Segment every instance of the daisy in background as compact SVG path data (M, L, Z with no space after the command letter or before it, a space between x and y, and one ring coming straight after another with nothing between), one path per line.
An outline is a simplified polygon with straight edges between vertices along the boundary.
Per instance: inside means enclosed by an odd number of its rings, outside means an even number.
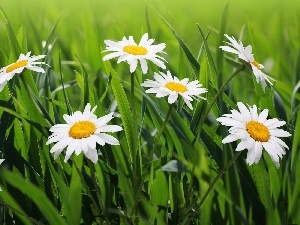
M125 61L130 65L130 73L133 73L137 67L138 61L140 61L141 68L143 74L146 74L148 70L148 66L146 60L150 60L160 68L164 69L167 67L163 64L166 60L162 57L157 54L160 53L166 53L162 51L166 45L163 43L157 45L153 45L154 39L148 39L148 35L146 32L142 37L138 45L135 42L132 36L129 36L129 38L123 37L122 41L117 41L117 42L109 40L105 40L106 48L103 52L112 52L103 57L103 61L112 59L113 58L118 58L117 64L118 63Z
M0 69L0 91L2 91L7 82L8 81L12 79L15 74L19 74L23 72L24 69L28 69L37 72L41 73L45 73L45 70L37 65L45 64L45 62L35 62L45 57L45 55L31 56L30 57L31 52L29 52L25 55L21 53L18 60L16 62L9 65Z
M150 89L146 90L146 93L156 93L156 97L159 98L163 97L168 96L168 104L173 104L178 98L180 94L184 101L190 109L193 109L191 102L195 96L206 99L198 95L208 92L206 88L201 88L202 85L197 80L190 82L188 78L183 78L185 79L180 80L176 77L173 78L169 70L166 74L160 71L160 74L154 72L154 81L148 79L140 86L146 87L150 87Z
M98 160L98 153L96 147L97 143L103 146L105 145L105 143L112 145L119 145L119 141L115 138L103 132L114 132L121 131L122 127L115 125L106 125L113 117L113 112L105 116L98 118L94 113L96 106L91 110L91 105L88 103L85 107L83 113L79 111L74 112L71 116L65 114L63 117L67 124L58 124L51 127L50 131L54 133L48 138L46 145L57 142L51 149L51 153L54 153L54 160L60 155L62 151L66 148L66 153L64 161L66 162L74 152L78 156L82 151L87 158L91 160L95 164Z
M42 47L45 48L47 43L47 41L43 40L42 43ZM53 45L52 44L48 44L47 50L48 48L49 52L53 47Z
M237 42L236 39L225 34L225 36L229 41L230 42L225 42L230 46L220 46L221 49L228 52L236 54L239 58L243 60L251 66L254 75L255 75L257 83L261 83L263 90L265 90L266 85L266 81L272 85L271 81L275 81L276 80L272 78L261 71L264 67L261 63L260 65L256 60L255 62L254 56L252 53L252 46L250 45L244 47L241 41Z
M239 139L240 141L235 151L241 151L245 149L248 149L247 157L246 161L250 166L254 163L258 163L262 155L262 149L264 148L268 153L278 169L279 167L279 160L285 153L285 148L288 149L288 147L279 137L288 137L292 135L284 130L279 128L287 123L284 121L280 121L275 118L271 119L267 119L268 113L268 109L264 109L261 113L258 113L256 105L254 105L248 109L243 103L239 102L237 104L239 111L235 110L231 110L231 114L225 114L217 119L221 124L227 126L232 126L229 130L229 135L222 140L222 143L227 143L235 141Z

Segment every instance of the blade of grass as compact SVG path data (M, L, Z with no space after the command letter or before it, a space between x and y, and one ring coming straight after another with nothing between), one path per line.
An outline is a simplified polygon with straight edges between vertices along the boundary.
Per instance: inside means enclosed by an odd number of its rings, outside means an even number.
M180 37L168 21L156 10L151 6L152 8L161 19L165 22L172 32L177 40L180 46L184 52L187 58L190 63L196 74L198 74L200 69L200 66L196 58L195 58L190 50L183 40Z
M128 147L128 149L125 148L126 152L129 157L129 158L132 163L133 147L133 143L137 140L133 140L132 131L133 127L132 126L132 118L128 98L127 100L126 94L122 85L115 70L111 67L111 65L109 61L104 61L103 63L107 74L109 74L112 76L111 83L111 87L114 94L116 100L118 104L118 108L120 112L127 141Z
M5 26L7 31L8 39L9 39L12 50L13 58L16 59L18 58L20 53L21 53L21 48L18 42L17 38L13 29L8 19L8 18L4 12L4 11L0 6L0 9L2 16L6 22L5 21Z
M217 69L213 60L212 55L208 46L208 44L205 37L204 33L199 24L197 24L198 29L201 35L203 42L206 55L208 64L210 69L210 75L211 75L210 79L214 87L216 88L218 87L217 83L218 77L217 78L218 73Z
M66 224L59 213L56 209L54 205L50 202L44 192L18 175L12 172L8 171L3 171L2 176L4 180L17 189L26 195L38 206L41 211L47 218L50 224L62 225L66 225Z

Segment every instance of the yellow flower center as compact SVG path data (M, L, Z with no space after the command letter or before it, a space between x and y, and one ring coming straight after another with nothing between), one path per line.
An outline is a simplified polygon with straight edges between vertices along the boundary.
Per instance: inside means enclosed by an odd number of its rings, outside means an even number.
M252 138L256 141L262 142L266 142L268 141L270 137L270 133L267 127L261 123L260 123L256 121L251 121L246 124L246 129L249 134L250 134L251 138Z
M80 122L76 122L70 129L69 132L69 136L75 139L79 139L86 138L92 135L96 131L96 127L95 124L89 121L78 121Z
M182 84L174 82L169 82L165 84L165 87L169 89L170 90L183 93L187 91L188 90L186 86Z
M139 46L127 45L129 46L125 46L123 49L123 51L133 55L146 55L148 51L147 50L145 47Z
M27 66L28 60L22 60L18 61L10 65L6 68L6 73L8 73L14 71L16 69Z
M253 65L259 69L260 69L260 66L258 62L254 60L255 61L251 62Z

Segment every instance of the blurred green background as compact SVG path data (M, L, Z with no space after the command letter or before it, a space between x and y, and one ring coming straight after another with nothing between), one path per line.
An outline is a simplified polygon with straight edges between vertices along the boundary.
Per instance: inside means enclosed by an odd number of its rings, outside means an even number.
M55 34L56 40L53 52L54 70L57 70L58 53L62 54L61 59L70 63L77 61L76 54L87 67L89 74L104 70L99 62L100 56L100 47L105 48L104 39L120 40L124 36L132 35L137 42L144 32L148 32L146 11L148 11L152 37L156 39L156 43L165 42L167 46L166 50L169 65L174 71L182 72L180 76L185 77L192 72L187 59L183 56L181 48L169 27L158 14L164 17L187 45L196 58L203 42L197 27L197 23L206 33L210 30L208 40L212 53L218 52L218 46L223 43L224 37L219 31L222 26L222 32L241 39L245 45L252 44L256 60L265 65L265 72L269 75L286 84L274 86L279 92L285 89L293 89L300 76L295 68L298 64L300 32L300 5L298 0L257 0L249 1L231 0L227 1L213 0L209 1L203 0L190 0L186 1L172 0L151 0L147 1L139 0L81 0L66 1L54 0L49 1L39 0L1 0L1 7L9 19L16 32L23 26L27 36L28 48L35 54L42 54L42 41L47 39L55 23L59 20ZM1 51L9 52L9 44L4 25L5 21L1 17L0 22L0 43ZM227 76L232 70L232 65L222 61L219 71ZM241 80L239 76L236 81L243 87L252 84L251 78ZM118 67L122 72L123 64ZM186 65L184 70L182 65L181 61ZM245 99L247 93L240 98ZM0 60L1 66L4 60ZM286 96L292 93L285 93Z
M249 1L231 0L227 1L215 0L208 1L204 0L190 0L186 1L178 0L151 0L147 1L139 0L63 0L53 0L49 1L41 0L1 0L0 5L9 18L14 27L18 27L23 23L29 36L36 33L31 30L36 30L39 34L39 38L47 38L51 29L60 17L61 18L56 32L60 42L69 48L77 46L71 46L79 40L85 45L90 39L89 34L85 32L89 25L98 36L97 43L103 45L103 39L116 38L121 38L124 34L141 36L143 32L147 31L145 11L148 5L151 26L153 29L153 36L158 38L162 35L168 35L172 33L157 15L151 7L157 10L168 21L187 44L191 46L201 41L200 35L197 33L196 22L205 30L212 29L218 31L222 20L222 16L225 4L228 3L227 24L227 32L231 35L238 35L240 30L248 23L251 28L254 35L260 35L270 41L265 43L269 49L269 43L276 39L276 32L285 29L284 32L291 32L295 37L299 38L300 5L298 0L255 0ZM1 44L6 43L3 21L1 21ZM178 44L174 38L170 38L169 44ZM28 44L36 45L36 39L32 36L32 42ZM295 48L296 43L292 43L291 50ZM281 48L281 45L276 45L276 48Z

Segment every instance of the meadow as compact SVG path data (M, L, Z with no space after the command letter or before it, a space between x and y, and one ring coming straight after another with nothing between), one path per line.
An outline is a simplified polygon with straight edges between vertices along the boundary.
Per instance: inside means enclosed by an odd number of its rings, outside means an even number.
M0 224L79 225L112 224L167 224L236 225L240 224L293 225L300 224L300 156L299 152L300 144L300 5L297 0L280 1L196 0L183 1L179 0L90 0L84 1L0 0L0 119ZM132 35L135 43L128 41Z

